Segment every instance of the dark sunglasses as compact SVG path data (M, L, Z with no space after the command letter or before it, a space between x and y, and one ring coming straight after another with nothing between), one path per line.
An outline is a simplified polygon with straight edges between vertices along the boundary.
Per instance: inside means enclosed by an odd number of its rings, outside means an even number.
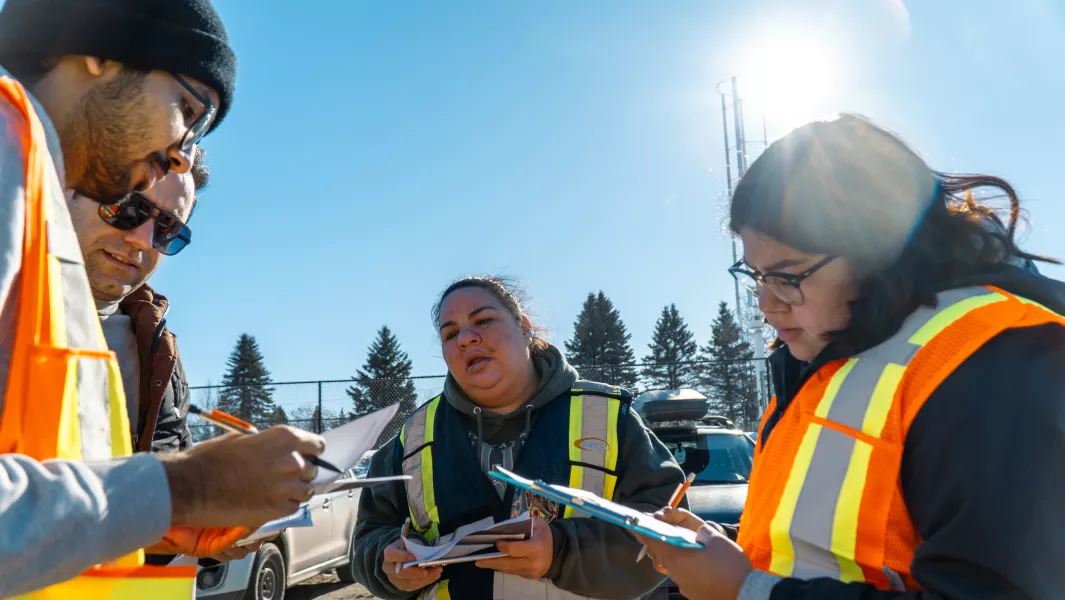
M196 100L203 104L204 108L203 112L195 119L186 132L181 141L181 151L187 153L191 153L193 148L207 133L217 111L217 108L206 98L202 95L180 75L174 74L175 78L181 86L185 88Z
M836 256L829 255L823 258L801 273L797 274L774 272L763 273L747 269L743 261L739 261L728 269L729 273L738 281L757 296L763 285L773 292L779 299L792 306L799 306L803 304L805 299L800 286L801 282L835 259Z
M154 219L153 247L162 254L171 256L175 255L191 243L191 230L186 224L172 214L158 208L149 200L139 193L135 192L114 203L100 204L98 211L100 218L111 227L123 231L128 231L138 228L150 219Z

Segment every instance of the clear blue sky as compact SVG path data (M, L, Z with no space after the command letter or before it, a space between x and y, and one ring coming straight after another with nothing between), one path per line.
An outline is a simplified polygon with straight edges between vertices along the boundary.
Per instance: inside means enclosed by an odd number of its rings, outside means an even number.
M501 273L522 279L536 301L536 314L561 346L588 291L604 289L620 310L641 358L662 306L674 301L703 345L719 301L732 299L729 240L722 232L725 180L719 100L713 86L768 49L786 59L800 50L773 47L782 34L813 41L831 54L832 72L811 79L827 85L810 110L862 112L904 135L939 169L992 172L1016 184L1035 223L1026 248L1065 258L1060 177L1065 116L1065 6L1058 0L907 2L879 0L705 2L701 0L660 3L629 1L443 2L217 0L240 61L235 107L222 127L205 140L214 177L192 224L195 241L182 255L167 259L152 283L172 300L170 319L193 385L219 380L228 354L241 331L256 335L276 381L349 377L361 364L378 327L389 324L413 360L416 375L445 371L428 313L436 295L452 278L468 273ZM788 109L789 93L771 99L774 107Z

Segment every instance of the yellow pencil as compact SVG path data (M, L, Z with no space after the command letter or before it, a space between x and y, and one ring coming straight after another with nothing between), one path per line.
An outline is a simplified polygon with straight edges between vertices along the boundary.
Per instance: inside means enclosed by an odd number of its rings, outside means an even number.
M670 508L675 509L679 507L680 503L687 491L695 480L696 475L694 472L689 474L685 481L679 485L673 494L669 502ZM637 562L640 562L647 555L647 547L643 545L640 552L638 555Z

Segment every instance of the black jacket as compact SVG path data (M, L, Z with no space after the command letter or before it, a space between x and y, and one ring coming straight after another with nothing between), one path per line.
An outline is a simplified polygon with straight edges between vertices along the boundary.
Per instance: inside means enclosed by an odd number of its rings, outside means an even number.
M905 441L900 476L904 500L923 543L917 548L911 574L927 591L912 593L879 591L869 584L844 583L830 579L786 579L774 586L770 600L913 600L1015 598L1058 598L1065 595L1065 326L1053 324L1006 331L988 342L961 365L930 396L912 424ZM1065 314L1065 284L1022 269L1010 267L972 280L955 282L952 288L989 284L1040 303L1059 314ZM831 346L809 365L801 364L782 348L770 358L777 405L758 438L763 445L805 380L823 364L837 358Z

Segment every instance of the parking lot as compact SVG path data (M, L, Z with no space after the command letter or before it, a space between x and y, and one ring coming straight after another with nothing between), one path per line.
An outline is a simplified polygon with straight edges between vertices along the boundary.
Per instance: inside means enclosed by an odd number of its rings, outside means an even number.
M375 598L362 586L355 584L342 584L335 575L322 575L287 590L286 600L371 600Z

